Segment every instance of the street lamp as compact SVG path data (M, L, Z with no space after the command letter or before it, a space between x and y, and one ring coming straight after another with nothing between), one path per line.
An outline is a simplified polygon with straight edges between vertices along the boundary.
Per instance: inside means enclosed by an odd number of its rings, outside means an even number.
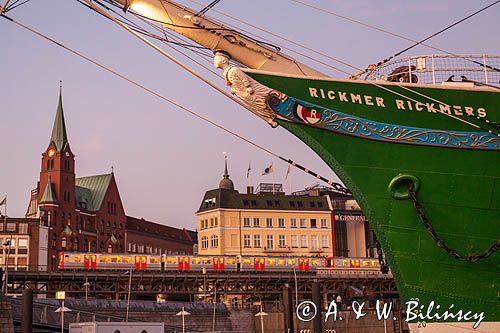
M87 302L88 298L88 288L90 284L88 281L88 277L85 277L85 283L83 285L85 288L85 299Z
M255 315L256 317L260 317L261 329L261 333L264 333L264 326L263 317L269 315L263 311L262 297L261 299L260 297L260 312Z
M126 314L126 322L128 322L129 316L129 309L130 301L131 289L132 273L132 269L131 269L127 272L125 272L125 274L129 273L128 293L127 299Z
M62 306L57 309L53 312L60 313L61 313L61 333L64 333L64 312L68 312L72 311L72 310L64 306L65 294L65 292L63 291L58 291L56 294L56 299L58 299L62 300Z
M180 316L182 316L182 332L185 333L185 316L187 315L191 315L191 313L187 312L183 306L182 309L182 310L175 315Z

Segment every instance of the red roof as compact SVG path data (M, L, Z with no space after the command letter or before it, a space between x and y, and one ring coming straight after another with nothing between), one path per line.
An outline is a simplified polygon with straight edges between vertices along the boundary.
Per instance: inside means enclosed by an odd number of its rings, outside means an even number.
M172 227L145 220L146 219L140 218L142 219L127 216L126 229L132 231L149 234L153 236L158 236L176 241L186 242L187 243L194 244L197 242L196 237L196 232L189 230Z

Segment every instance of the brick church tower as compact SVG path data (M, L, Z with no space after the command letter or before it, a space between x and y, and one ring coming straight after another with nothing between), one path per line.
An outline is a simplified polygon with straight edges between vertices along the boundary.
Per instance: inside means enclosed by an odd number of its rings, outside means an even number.
M50 269L56 266L57 257L59 252L73 251L78 252L123 252L126 217L115 180L114 173L79 178L75 177L75 157L69 145L62 103L62 94L60 91L57 110L50 140L47 148L42 154L40 177L37 188L31 191L31 197L26 216L40 218L43 224L49 227L48 239L46 244L48 252L47 265Z

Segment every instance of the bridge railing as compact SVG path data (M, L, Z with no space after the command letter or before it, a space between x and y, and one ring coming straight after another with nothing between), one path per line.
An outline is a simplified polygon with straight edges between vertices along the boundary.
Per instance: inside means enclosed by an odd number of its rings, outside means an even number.
M485 84L500 87L500 56L494 55L445 55L426 55L395 59L379 66L366 74L366 80L378 80L396 82L406 82L424 84L440 84L448 81L473 82L477 84Z

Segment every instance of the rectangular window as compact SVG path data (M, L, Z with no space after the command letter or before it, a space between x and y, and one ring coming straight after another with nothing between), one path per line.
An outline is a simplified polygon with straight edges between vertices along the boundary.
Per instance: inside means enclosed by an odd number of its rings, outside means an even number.
M327 248L329 247L328 244L328 236L326 235L322 235L321 240L322 246L323 248Z
M307 226L307 224L306 219L300 219L300 227L302 228L306 228Z
M271 228L273 227L273 222L272 218L266 218L266 227Z
M216 216L214 219L214 226L217 227L218 225L218 219Z
M311 228L316 228L317 226L316 219L310 219L310 222Z
M23 238L19 238L21 239L18 239L18 247L21 249L27 249L28 245L28 239Z
M279 247L282 248L286 247L286 240L285 235L279 235Z
M245 217L243 220L243 223L244 227L250 227L250 218Z
M274 247L274 240L273 235L267 235L267 240L266 245L267 249L273 249Z
M291 226L292 228L296 228L297 226L297 220L294 218L293 218L289 221L291 222Z
M327 228L327 219L322 219L320 220L321 228Z
M246 234L244 236L244 247L246 248L250 248L251 246L251 242L250 235Z
M298 236L296 235L292 235L291 238L291 245L293 248L297 248L298 246Z
M305 235L301 235L300 238L300 245L302 248L306 248L307 246L307 236Z
M24 223L20 223L22 224L19 224L19 233L22 234L27 234L28 232L28 224Z
M253 226L256 227L260 227L260 222L259 218L253 218Z
M290 208L291 207L295 207L295 202L293 201L289 201Z
M254 235L254 247L259 248L261 247L261 240L260 235Z
M303 202L302 201L298 201L297 204L298 207L303 207Z
M311 238L311 248L314 249L318 249L318 236L316 235L312 235Z
M278 225L280 228L284 228L285 226L285 219L283 218L279 218L278 221Z
M335 221L334 223L335 237L335 248L337 256L342 257L348 257L348 245L347 232L346 221Z
M210 227L214 227L214 219L212 218L210 218Z

